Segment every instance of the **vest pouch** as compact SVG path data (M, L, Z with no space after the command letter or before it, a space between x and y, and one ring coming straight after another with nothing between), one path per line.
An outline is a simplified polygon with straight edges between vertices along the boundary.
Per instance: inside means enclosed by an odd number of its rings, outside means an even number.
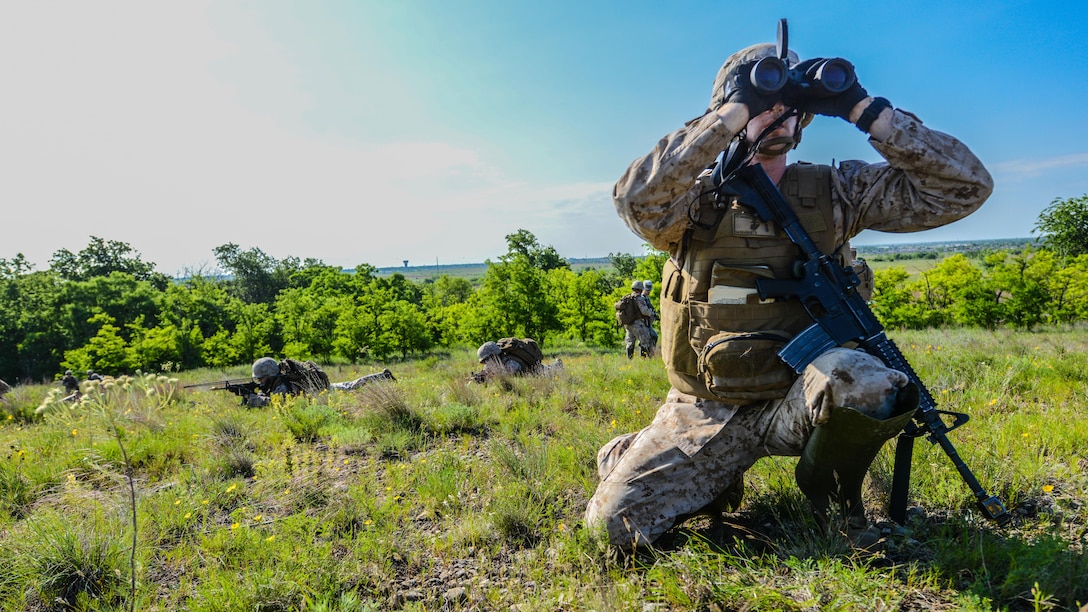
M716 396L726 401L740 403L784 397L796 378L795 373L778 357L778 351L791 339L787 333L776 331L758 331L754 332L719 332L708 339L700 354L698 363L701 376L708 390Z
M682 274L669 259L664 265L662 292L660 298L660 323L661 327L660 349L666 369L690 377L693 383L698 384L697 354L689 342L690 317L687 304L682 302L683 282ZM690 393L696 391L690 386L674 382L679 388Z

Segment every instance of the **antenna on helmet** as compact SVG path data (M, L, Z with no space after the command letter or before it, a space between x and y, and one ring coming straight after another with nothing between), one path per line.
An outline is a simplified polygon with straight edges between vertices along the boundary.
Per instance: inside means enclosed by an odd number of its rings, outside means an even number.
M789 61L788 54L789 50L788 39L788 26L786 18L781 18L778 23L777 38L777 44L776 49L778 57L789 67Z

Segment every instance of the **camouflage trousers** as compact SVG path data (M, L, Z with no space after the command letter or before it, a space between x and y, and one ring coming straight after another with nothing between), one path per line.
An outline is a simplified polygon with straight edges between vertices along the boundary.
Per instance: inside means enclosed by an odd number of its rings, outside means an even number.
M639 319L632 323L625 326L625 342L626 354L630 359L634 354L636 341L642 351L648 356L652 356L654 347L653 335L653 331L648 319Z
M903 373L886 368L878 359L860 351L838 348L825 353L811 363L782 399L737 406L697 397L672 389L650 425L638 432L622 435L610 441L599 450L597 460L600 482L584 513L587 527L606 529L611 543L619 547L649 545L681 519L700 512L739 504L744 472L764 456L799 456L815 427L829 420L832 406L846 406L881 420L891 413L898 390L909 382Z
M396 380L389 369L385 369L381 372L363 376L351 381L334 383L330 383L330 389L343 390L354 390L373 382L384 380L394 381Z

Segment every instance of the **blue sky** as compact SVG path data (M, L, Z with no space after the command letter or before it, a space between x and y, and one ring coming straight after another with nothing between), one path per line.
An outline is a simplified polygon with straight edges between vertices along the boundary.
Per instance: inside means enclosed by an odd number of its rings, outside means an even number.
M214 268L213 247L231 242L275 256L313 257L337 266L476 263L505 253L505 235L523 227L568 258L644 250L613 212L610 187L632 160L648 151L659 138L705 110L715 72L727 55L749 44L774 40L778 18L789 18L791 47L802 57L841 56L855 63L862 85L968 144L995 175L995 193L978 213L944 228L912 235L862 234L859 244L1029 236L1039 212L1053 200L1088 193L1088 17L1082 2L864 2L808 3L509 1L187 2L12 2L0 4L0 66L5 82L0 128L0 197L5 217L0 259L22 253L43 269L55 250L82 250L93 236L127 242L168 274ZM879 159L860 132L838 119L817 118L793 160Z

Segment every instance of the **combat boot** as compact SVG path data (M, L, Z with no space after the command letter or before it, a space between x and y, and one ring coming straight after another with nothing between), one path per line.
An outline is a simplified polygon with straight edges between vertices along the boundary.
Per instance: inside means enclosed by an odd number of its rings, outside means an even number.
M882 421L850 407L834 407L827 423L817 426L803 450L795 471L796 482L812 506L817 520L825 530L829 527L829 512L832 500L837 501L846 523L847 531L853 533L863 532L868 525L862 498L862 486L868 469L885 441L895 436L912 418L918 406L919 392L915 385L909 384L899 390L890 416Z

